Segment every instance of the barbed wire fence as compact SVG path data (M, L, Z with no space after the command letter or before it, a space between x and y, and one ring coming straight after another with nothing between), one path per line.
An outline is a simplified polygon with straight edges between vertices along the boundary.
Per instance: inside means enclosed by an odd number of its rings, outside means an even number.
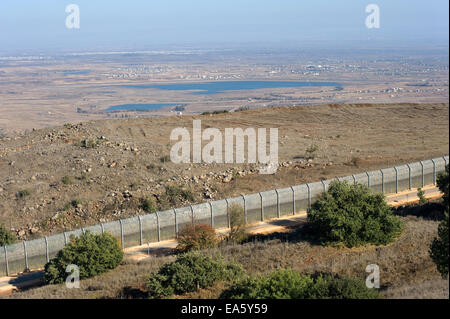
M40 269L68 243L72 235L79 236L87 231L97 234L107 232L119 239L123 249L130 247L177 238L179 231L185 226L191 224L208 224L217 229L230 227L230 221L229 208L234 204L240 205L244 210L245 223L249 224L290 215L295 215L308 209L322 192L326 191L333 179L304 184L226 199L208 202L181 208L177 208L91 226L37 239L0 247L0 276L8 276L36 269ZM359 183L366 185L374 191L386 194L393 194L429 185L436 184L437 175L445 170L445 166L449 163L449 156L416 162L394 167L356 174L350 176L335 178L341 181L346 181L352 184Z

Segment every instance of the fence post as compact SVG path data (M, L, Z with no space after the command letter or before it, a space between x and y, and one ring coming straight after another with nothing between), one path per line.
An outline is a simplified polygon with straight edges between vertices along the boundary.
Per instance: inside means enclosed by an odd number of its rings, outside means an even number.
M101 223L102 234L104 234L104 225L105 224Z
M231 228L231 223L229 211L229 204L228 199L225 199L227 206L226 210L227 214L227 218L228 228Z
M192 224L193 226L195 222L194 221L194 213L192 205L190 205L191 215L192 220Z
M422 174L422 186L423 188L425 184L424 179L424 165L422 161L420 161Z
M214 227L214 217L212 204L213 203L209 202L208 203L210 207L211 223L211 227L215 228Z
M370 189L371 184L370 186L370 176L368 172L366 170L365 174L367 175L368 181L368 186Z
M293 186L289 187L291 188L293 197L293 208L292 206L293 211L293 215L295 215L296 211L296 207L295 200L296 202L295 190Z
M352 174L352 179L353 177L354 186L356 183L356 178L354 174Z
M27 250L26 241L23 241L24 252L25 260L25 270L26 272L29 271L29 267L28 258Z
M179 229L178 226L177 215L175 207L173 210L174 214L175 226L175 230L176 238L178 238Z
M306 184L308 191L308 207L310 210L311 206L311 192L310 185L308 183Z
M120 227L121 239L122 249L126 248L125 247L124 240L124 235L123 228L122 219L119 220Z
M48 264L49 261L49 255L48 240L46 235L44 238L45 239L46 253L46 258Z
M280 206L280 198L278 189L274 190L276 191L277 197L277 217L279 218L281 217Z
M244 213L245 223L247 226L248 220L247 222L247 217L246 202L245 195L241 195L241 196L243 199L244 209Z
M141 216L138 216L139 224L140 240L140 246L144 245L143 244L143 234L142 223Z
M409 189L412 190L412 176L410 164L408 164L410 163L406 164L408 168L409 172Z
M259 193L261 204L261 221L264 221L264 210L263 197L260 191Z
M325 180L321 180L321 182L323 186L323 192L326 192L326 185L324 181Z
M431 160L433 164L433 184L436 185L436 163L434 159L431 159Z
M6 271L6 275L9 276L9 269L8 258L8 254L6 244L4 247L5 261Z
M67 233L65 232L63 233L64 237L64 242L66 246L68 242L67 236Z
M85 229L83 228L81 228L83 236L84 234L85 236Z
M399 190L398 189L398 168L396 167L394 167L394 169L396 173L395 178L396 188L396 192L397 194Z
M444 161L445 163L445 167L447 164L447 160L445 156L443 156Z
M161 240L160 224L160 219L159 214L158 212L154 213L156 214L157 222L157 232L158 242L162 241Z
M380 169L380 170L382 177L382 192L384 195L385 191L385 187L384 178L384 173L382 169Z

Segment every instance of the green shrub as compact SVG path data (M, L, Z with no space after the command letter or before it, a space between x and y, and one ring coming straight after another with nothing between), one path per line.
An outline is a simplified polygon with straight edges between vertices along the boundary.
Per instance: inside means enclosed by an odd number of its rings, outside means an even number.
M82 147L85 148L93 148L97 147L100 143L100 141L99 140L89 139L83 139L85 140L81 140L73 144L76 146Z
M180 186L174 185L167 185L165 191L166 192L162 195L160 200L163 204L175 206L182 203L184 201L194 201L195 197L191 189L189 188L184 188Z
M217 245L217 239L215 229L209 225L205 224L200 224L196 225L188 225L181 230L179 234L177 250L184 252L195 250L205 249L213 247Z
M440 190L443 194L443 203L445 207L445 215L444 219L440 224L438 228L438 237L434 239L430 247L430 256L435 263L439 272L440 272L443 277L448 277L449 269L449 165L447 165L444 172L438 175L437 184Z
M4 246L9 245L15 242L16 238L3 224L0 224L0 246Z
M146 199L142 199L140 207L145 211L149 213L153 213L157 211L156 205L153 199L151 198L144 198Z
M147 283L147 289L149 297L156 298L168 297L174 294L181 294L212 286L215 282L222 281L229 281L240 277L243 273L242 267L238 265L225 263L222 258L213 258L199 254L198 252L190 252L178 256L176 260L161 267L159 271L151 275Z
M65 175L62 179L62 183L65 185L69 185L73 183L72 179L71 178L71 177L66 175L66 177Z
M19 190L21 191L17 192L17 197L19 198L23 198L30 195L32 193L27 189L22 189L24 190Z
M277 270L267 275L245 277L244 279L232 285L227 289L223 291L220 297L222 299L369 299L378 298L379 294L377 290L367 288L363 280L336 277L326 274L321 274L313 276L304 274L288 269Z
M67 276L66 269L68 265L73 264L79 267L80 275L80 279L89 278L108 271L117 267L123 259L123 253L119 244L118 240L111 235L106 233L105 234L95 235L88 231L80 237L72 237L70 242L51 260L45 265L44 280L47 284L57 284L65 282Z
M308 211L307 216L311 234L324 244L343 245L350 247L359 246L369 244L382 245L390 243L401 234L402 228L402 224L398 217L393 215L393 209L386 203L384 195L374 193L366 186L359 184L351 185L344 181L333 181L330 185L328 191L321 194L318 199Z
M160 162L164 163L172 161L171 160L169 155L165 155L160 157Z
M311 144L306 150L306 156L304 156L308 159L314 159L315 157L315 153L318 151L319 147L315 144Z
M439 224L438 231L438 237L434 239L430 247L430 256L436 265L438 270L444 278L448 277L449 269L449 214L447 209L444 220Z
M228 242L237 243L241 243L246 241L249 237L249 236L245 222L244 210L242 206L234 202L229 209L230 227L230 231L225 239Z
M449 165L446 165L445 170L445 171L439 174L437 180L437 184L440 190L444 195L443 196L443 200L444 204L447 209L449 208Z
M417 196L419 199L419 204L422 205L426 204L427 202L427 200L425 196L425 193L422 188L418 188Z

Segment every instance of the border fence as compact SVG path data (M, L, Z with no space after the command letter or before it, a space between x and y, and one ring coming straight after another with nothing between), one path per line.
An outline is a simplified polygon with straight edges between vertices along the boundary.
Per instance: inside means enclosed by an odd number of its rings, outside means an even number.
M89 230L95 234L108 232L119 239L123 249L129 247L176 238L180 229L189 224L209 224L215 228L229 228L230 224L229 207L236 202L244 208L245 223L249 224L274 218L291 215L307 210L322 192L326 191L328 186L333 179L299 185L232 198L208 202L181 208L177 208L87 227L37 239L0 247L0 276L17 274L34 269L40 269L66 245L72 235L78 236ZM340 181L344 180L352 184L359 183L366 185L375 192L381 192L387 194L393 194L427 185L436 184L437 174L444 171L446 166L449 162L449 156L412 163L394 167L336 178Z

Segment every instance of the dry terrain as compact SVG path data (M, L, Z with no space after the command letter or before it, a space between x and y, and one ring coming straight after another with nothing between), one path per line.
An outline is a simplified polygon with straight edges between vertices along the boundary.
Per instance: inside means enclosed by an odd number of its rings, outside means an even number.
M405 104L369 104L329 105L270 108L213 115L187 115L156 118L99 120L36 130L29 133L0 139L0 222L13 229L20 239L27 239L64 230L144 213L140 207L142 198L152 198L159 209L267 190L361 172L449 154L449 103ZM224 128L266 128L275 127L279 129L279 161L282 165L274 175L258 175L258 166L245 164L175 164L167 161L171 146L170 133L173 128L186 127L191 131L193 119L201 119L203 128L210 127L218 128L223 132ZM168 185L187 189L187 195L163 196ZM310 155L305 151L314 145L318 149Z
M406 227L401 237L390 245L374 247L346 248L325 247L308 241L303 238L301 229L294 230L290 233L283 233L259 236L246 244L238 245L227 245L202 252L213 256L220 254L227 260L242 264L247 273L254 274L266 273L276 269L289 267L304 273L329 272L364 279L367 275L365 269L368 264L377 264L380 268L381 293L384 298L448 298L448 279L442 279L428 253L430 243L437 233L438 220L429 216L436 216L443 213L434 214L427 208L425 214L407 208L398 212L405 217L401 217ZM162 256L148 258L140 261L126 260L118 268L100 276L82 281L79 289L68 289L63 285L51 285L16 293L7 298L80 298L84 299L99 298L146 298L145 283L150 273L158 270L163 264L174 260L175 256ZM228 283L220 282L211 287L175 298L217 298Z

